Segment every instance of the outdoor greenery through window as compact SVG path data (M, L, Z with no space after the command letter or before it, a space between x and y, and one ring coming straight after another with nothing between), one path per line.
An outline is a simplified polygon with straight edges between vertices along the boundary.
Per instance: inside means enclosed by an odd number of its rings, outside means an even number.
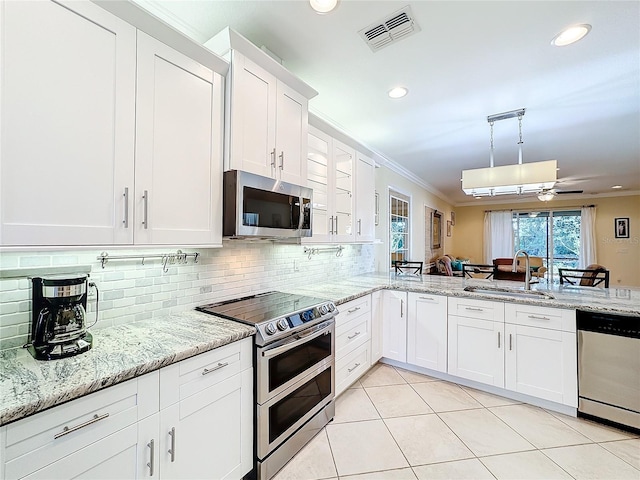
M390 192L390 247L391 265L396 261L408 260L409 252L409 198L396 192Z
M579 262L581 211L566 211L513 212L514 242L515 251L523 249L531 256L541 257L548 270L547 278L549 282L558 282L558 268L578 268Z

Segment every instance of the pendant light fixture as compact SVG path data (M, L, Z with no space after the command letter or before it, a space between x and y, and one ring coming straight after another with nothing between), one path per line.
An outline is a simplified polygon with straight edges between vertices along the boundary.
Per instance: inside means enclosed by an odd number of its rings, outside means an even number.
M515 110L487 116L487 121L490 126L490 167L462 171L462 188L465 194L479 197L514 194L519 195L527 193L539 193L552 188L557 180L557 161L553 160L529 163L523 163L523 153L522 120L525 113L525 108ZM519 124L518 159L518 164L494 167L494 152L493 129L494 122L517 117Z

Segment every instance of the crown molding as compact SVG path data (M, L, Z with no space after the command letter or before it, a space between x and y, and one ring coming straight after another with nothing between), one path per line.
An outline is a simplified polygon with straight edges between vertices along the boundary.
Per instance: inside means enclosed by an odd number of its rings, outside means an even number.
M515 196L504 196L499 199L488 201L484 199L489 197L483 197L475 201L456 203L455 207L502 205L508 204L510 205L535 202L537 201L540 205L547 205L552 209L554 205L554 200L547 202L542 202L537 200L537 196L535 194L512 198ZM561 198L555 197L559 200L574 200L588 203L594 200L605 198L619 197L640 196L640 191L634 190L628 191L612 192L593 194L562 195Z

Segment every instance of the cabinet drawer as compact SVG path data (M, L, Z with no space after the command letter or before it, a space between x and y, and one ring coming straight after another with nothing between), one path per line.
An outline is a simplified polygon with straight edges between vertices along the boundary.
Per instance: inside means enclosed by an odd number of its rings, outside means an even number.
M5 474L7 478L14 478L27 472L33 472L53 462L135 423L149 412L157 411L158 372L154 372L138 378L116 385L37 414L6 426L6 441L5 458L7 462Z
M252 365L252 338L246 338L240 341L229 344L190 358L164 368L160 372L160 409L164 408L193 395L238 373Z
M505 303L505 322L518 325L538 327L575 333L576 329L575 310L535 306L522 304L509 303Z
M370 363L369 357L370 355L370 347L368 342L348 354L340 360L336 362L336 395L338 395L364 374L369 369Z
M345 330L336 337L336 359L343 357L355 348L365 342L368 342L371 336L370 333L370 327L371 323L368 314L357 318L345 325Z
M448 302L448 311L449 315L453 315L461 317L498 321L503 321L504 317L504 304L501 302L497 302L458 297L449 297Z
M365 314L370 314L371 310L371 295L367 295L351 301L350 301L338 306L339 313L336 317L336 330L339 335L341 325L348 323L355 318Z

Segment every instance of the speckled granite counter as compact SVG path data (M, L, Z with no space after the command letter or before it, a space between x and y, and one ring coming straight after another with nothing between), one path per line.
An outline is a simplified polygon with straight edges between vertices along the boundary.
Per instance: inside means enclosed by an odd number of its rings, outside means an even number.
M606 289L590 287L548 285L544 283L532 285L532 290L550 294L555 298L551 299L541 297L525 298L495 294L467 292L463 288L470 286L504 287L523 290L523 282L499 281L430 275L416 276L396 276L392 274L365 274L344 280L305 287L291 288L290 292L330 299L338 305L380 289L391 289L422 293L426 293L500 301L504 301L559 308L580 309L599 312L640 315L640 287Z
M256 330L252 327L195 311L188 311L179 314L93 331L94 345L90 351L73 357L52 361L36 361L24 348L0 352L0 426L90 393L152 371L184 359L253 335Z

